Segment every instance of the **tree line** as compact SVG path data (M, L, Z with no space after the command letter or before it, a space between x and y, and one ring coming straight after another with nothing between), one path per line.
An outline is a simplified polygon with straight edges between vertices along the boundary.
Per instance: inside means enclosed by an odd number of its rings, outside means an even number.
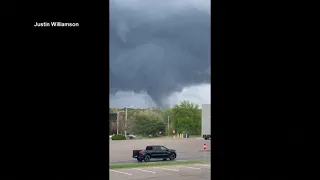
M153 136L158 136L171 135L181 133L186 133L192 135L201 135L201 110L197 104L192 103L188 101L183 101L169 109L164 110L160 110L155 108L147 109L139 109L127 108L127 133L132 133L137 135L146 136L152 135ZM111 108L110 113L118 113L118 130L119 134L124 134L125 126L125 109L121 109ZM117 120L109 120L109 126L111 134L116 134L117 130ZM168 127L168 122L169 124L169 130Z

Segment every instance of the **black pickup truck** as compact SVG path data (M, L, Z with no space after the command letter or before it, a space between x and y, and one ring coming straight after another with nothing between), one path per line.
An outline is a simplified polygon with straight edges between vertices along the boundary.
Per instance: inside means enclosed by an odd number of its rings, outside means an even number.
M211 134L204 134L203 137L205 140L211 139Z
M145 150L133 150L133 156L131 157L135 158L140 162L144 161L149 163L150 159L161 159L166 160L169 158L170 160L174 160L177 157L176 152L175 150L166 148L165 146L157 145L153 145L151 146L147 146Z

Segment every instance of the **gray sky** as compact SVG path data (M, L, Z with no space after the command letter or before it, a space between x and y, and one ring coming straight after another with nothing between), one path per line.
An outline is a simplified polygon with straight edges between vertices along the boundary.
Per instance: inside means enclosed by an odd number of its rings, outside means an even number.
M177 104L183 100L190 100L188 101L198 104L201 109L201 104L210 104L210 84L202 84L204 85L199 85L195 86L187 87L182 90L182 92L176 92L171 95L167 98L167 102L170 107L173 105ZM121 91L116 94L112 96L111 97L111 107L118 108L122 108L125 106L133 106L137 108L144 108L155 107L156 105L152 99L145 93L142 93L126 92ZM127 104L125 103L123 102L127 102Z
M161 107L167 107L178 103L182 100L189 100L197 104L210 103L210 4L210 0L110 0L110 98L110 107L116 107L133 106L142 108L154 106Z

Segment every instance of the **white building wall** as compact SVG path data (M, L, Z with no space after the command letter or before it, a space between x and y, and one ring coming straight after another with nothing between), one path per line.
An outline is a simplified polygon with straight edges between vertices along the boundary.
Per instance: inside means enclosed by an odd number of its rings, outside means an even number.
M211 104L202 104L202 114L201 119L202 117L201 130L201 136L202 138L203 134L211 134Z

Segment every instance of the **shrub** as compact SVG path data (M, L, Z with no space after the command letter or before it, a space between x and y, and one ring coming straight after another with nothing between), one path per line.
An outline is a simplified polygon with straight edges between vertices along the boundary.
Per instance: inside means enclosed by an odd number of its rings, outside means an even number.
M126 140L126 137L123 135L114 135L113 137L112 135L112 140Z

